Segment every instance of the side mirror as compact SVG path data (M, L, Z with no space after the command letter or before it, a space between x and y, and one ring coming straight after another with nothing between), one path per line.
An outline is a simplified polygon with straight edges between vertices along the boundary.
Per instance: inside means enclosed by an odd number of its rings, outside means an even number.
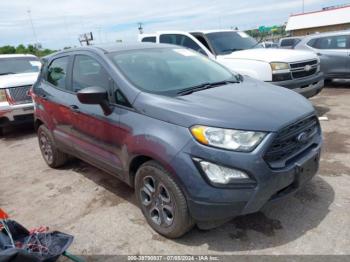
M99 87L88 87L81 90L77 93L78 100L83 104L91 104L100 105L105 115L108 115L112 113L112 112L108 104L108 95L107 91L103 88Z

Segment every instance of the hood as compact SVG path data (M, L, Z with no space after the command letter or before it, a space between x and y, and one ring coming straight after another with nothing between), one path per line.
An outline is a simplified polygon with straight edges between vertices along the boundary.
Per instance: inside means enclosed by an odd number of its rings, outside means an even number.
M257 131L266 131L273 132L288 124L292 123L301 118L305 117L314 113L314 109L311 103L305 98L291 90L255 80L246 77L244 81L240 83L221 86L192 93L188 95L175 97L169 97L154 95L146 93L141 93L136 100L134 104L135 109L148 116L178 125L186 127L190 127L197 124L210 126Z
M0 75L0 88L7 88L21 86L29 85L33 85L36 81L39 73L23 73L21 74L16 74L4 75Z
M285 62L289 63L313 59L317 59L317 55L312 52L308 51L293 50L281 49L276 49L270 48L266 49L262 48L256 49L249 49L240 51L236 51L230 54L218 56L218 58L229 59L246 59L257 60L267 62Z

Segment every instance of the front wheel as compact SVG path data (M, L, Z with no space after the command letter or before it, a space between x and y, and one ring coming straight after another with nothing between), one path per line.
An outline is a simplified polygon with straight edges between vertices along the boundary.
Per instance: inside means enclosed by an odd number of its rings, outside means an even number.
M185 196L184 195L175 181L171 178L169 173L155 161L148 161L141 166L136 173L135 184L135 191L139 205L145 217L152 228L159 233L169 238L176 238L181 236L190 230L195 223L189 213Z
M43 125L41 125L38 129L37 133L38 135L38 139L41 152L44 159L47 164L48 165L53 168L57 168L63 165L67 162L68 158L68 155L60 151L55 145L53 137L51 133L47 127Z

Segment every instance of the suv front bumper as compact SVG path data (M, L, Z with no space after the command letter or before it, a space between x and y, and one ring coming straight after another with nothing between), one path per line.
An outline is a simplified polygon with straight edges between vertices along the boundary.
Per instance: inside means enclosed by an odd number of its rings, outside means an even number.
M0 102L0 127L2 127L10 125L15 125L24 123L33 122L34 120L34 107L33 103L28 103L22 104L12 105L7 102Z
M308 98L312 97L316 95L321 91L324 86L324 76L322 72L318 72L318 73L310 77L308 77L297 79L290 80L286 81L276 82L271 82L272 84L284 87L292 90Z
M275 169L271 168L264 159L264 153L274 138L273 132L263 144L259 145L252 153L242 153L223 150L201 145L192 140L175 158L172 163L172 166L180 183L182 184L187 197L187 201L191 215L198 222L226 221L234 217L259 211L267 202L279 199L295 192L299 189L317 173L319 165L322 137L318 136L310 143L307 150L297 156L293 157L293 162L283 168ZM194 162L194 158L202 159L220 165L244 171L256 182L255 185L247 186L243 184L235 184L231 186L221 187L216 187L207 182L202 173Z

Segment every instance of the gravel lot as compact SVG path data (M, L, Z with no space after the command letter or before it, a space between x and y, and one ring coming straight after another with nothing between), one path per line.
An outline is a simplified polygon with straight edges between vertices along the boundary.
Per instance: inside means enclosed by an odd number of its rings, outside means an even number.
M31 127L17 128L0 140L0 206L9 212L10 216L28 227L47 225L54 230L58 230L75 235L75 240L69 251L78 254L261 254L350 254L350 124L350 83L337 83L330 86L312 100L320 115L327 116L330 120L321 122L324 133L325 143L319 173L309 184L295 195L275 204L269 204L259 213L239 217L216 229L208 231L193 230L182 238L177 240L168 240L154 232L147 224L135 203L133 190L113 177L79 160L72 161L64 168L55 171L46 166L40 154L35 133Z

